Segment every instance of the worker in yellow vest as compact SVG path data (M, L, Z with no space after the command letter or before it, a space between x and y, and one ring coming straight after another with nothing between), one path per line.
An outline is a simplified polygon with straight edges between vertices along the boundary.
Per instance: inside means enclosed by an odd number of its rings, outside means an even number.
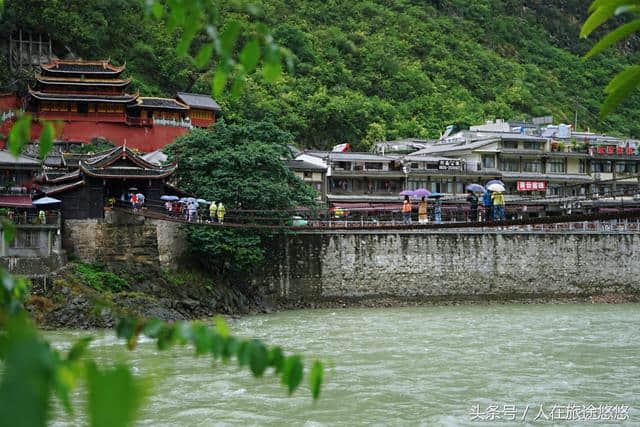
M493 192L491 196L493 207L493 214L494 220L498 220L498 215L501 221L505 221L505 200L503 192Z
M226 211L225 207L221 201L218 206L217 211L218 222L221 224L223 224L224 218Z

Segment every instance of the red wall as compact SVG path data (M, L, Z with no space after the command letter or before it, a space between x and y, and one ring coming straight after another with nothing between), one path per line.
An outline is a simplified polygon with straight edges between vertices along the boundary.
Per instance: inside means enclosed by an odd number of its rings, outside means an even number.
M178 137L188 133L189 129L180 127L163 126L141 127L129 126L125 124L115 123L93 122L63 122L62 134L58 135L56 139L73 141L79 141L90 142L91 138L101 137L113 142L118 145L122 145L126 142L127 147L138 150L142 152L150 152L164 147L172 142ZM38 139L42 128L38 123L32 126L32 139Z
M62 119L62 133L55 139L74 141L90 142L92 138L101 137L120 145L126 143L128 147L136 149L142 152L150 152L162 148L171 143L178 137L188 133L189 129L181 127L163 126L154 125L153 127L143 126L130 126L122 122L124 119L123 115L103 115L100 122L90 121L79 121L85 119L74 117L67 117L62 113L54 113L50 115L49 119ZM14 95L0 95L0 113L18 109L20 100ZM8 135L15 120L8 120L0 124L0 132L4 137ZM31 133L31 138L36 139L40 137L41 127L39 123L33 123ZM0 146L4 147L4 143L0 142Z
M19 102L17 96L12 94L7 95L0 95L0 112L5 112L18 109L19 107Z
M191 118L191 122L193 126L204 128L208 128L211 125L215 123L215 118L213 119L207 119Z

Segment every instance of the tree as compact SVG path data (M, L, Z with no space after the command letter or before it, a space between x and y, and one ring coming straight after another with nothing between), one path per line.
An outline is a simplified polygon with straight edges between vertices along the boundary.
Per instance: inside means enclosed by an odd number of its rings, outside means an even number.
M580 33L580 37L586 37L610 19L616 16L627 13L640 13L640 0L595 0L589 8L590 15L583 25ZM640 64L627 67L613 78L605 88L606 97L600 112L601 117L605 117L615 109L640 83ZM620 26L606 35L586 54L584 58L590 58L614 44L638 31L640 27L640 19L636 18L630 22Z
M177 185L186 191L204 199L222 203L230 210L269 210L268 217L289 217L287 210L314 205L315 193L288 169L283 162L283 158L290 158L287 144L292 142L293 137L270 122L240 121L232 124L221 120L210 130L195 130L177 140L166 149L169 159L180 164L174 177ZM206 226L198 227L189 226L188 234L192 250L203 259L207 259L207 267L224 276L245 276L255 270L264 260L264 254L267 242L273 238L273 233L257 230L214 229ZM240 219L251 213L236 212L236 217Z
M386 137L386 128L384 124L373 122L375 123L370 123L367 129L367 132L363 140L363 146L367 149L371 150L377 142L385 141Z

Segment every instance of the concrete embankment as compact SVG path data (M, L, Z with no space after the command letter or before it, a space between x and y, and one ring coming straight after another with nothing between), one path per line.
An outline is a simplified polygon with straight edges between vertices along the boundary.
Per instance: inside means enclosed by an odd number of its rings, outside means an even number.
M103 308L104 294L113 309L122 309L137 315L176 319L203 318L216 313L235 314L268 310L273 306L283 308L357 305L372 306L490 301L557 302L574 301L613 302L637 301L640 297L640 234L599 232L581 233L533 233L504 230L455 232L401 231L347 231L283 233L273 239L264 271L246 283L225 283L198 272L189 261L186 235L179 224L115 213L102 220L65 221L63 232L63 247L77 263L64 268L36 287L33 308L44 326L91 327L109 326L113 319L113 310ZM126 285L91 271L83 272L79 266L89 265L123 279ZM118 289L96 290L96 285L108 288L113 281Z
M637 296L640 291L640 233L534 233L499 230L492 232L422 232L418 231L396 232L355 231L311 232L283 236L275 247L274 261L261 282L282 301L296 301L305 304L340 302L350 303L368 300L433 302L442 301L583 299L592 296L612 294Z

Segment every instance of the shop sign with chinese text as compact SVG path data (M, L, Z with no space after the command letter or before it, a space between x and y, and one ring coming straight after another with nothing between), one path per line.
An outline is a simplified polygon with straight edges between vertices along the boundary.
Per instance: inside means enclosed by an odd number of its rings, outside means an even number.
M546 181L517 181L517 190L520 191L545 191L546 189Z
M438 163L438 169L441 170L460 170L461 168L461 161L459 160L440 160Z
M596 148L596 153L600 155L616 155L620 156L624 155L631 156L635 154L635 150L631 147L607 146L602 145L598 145Z

